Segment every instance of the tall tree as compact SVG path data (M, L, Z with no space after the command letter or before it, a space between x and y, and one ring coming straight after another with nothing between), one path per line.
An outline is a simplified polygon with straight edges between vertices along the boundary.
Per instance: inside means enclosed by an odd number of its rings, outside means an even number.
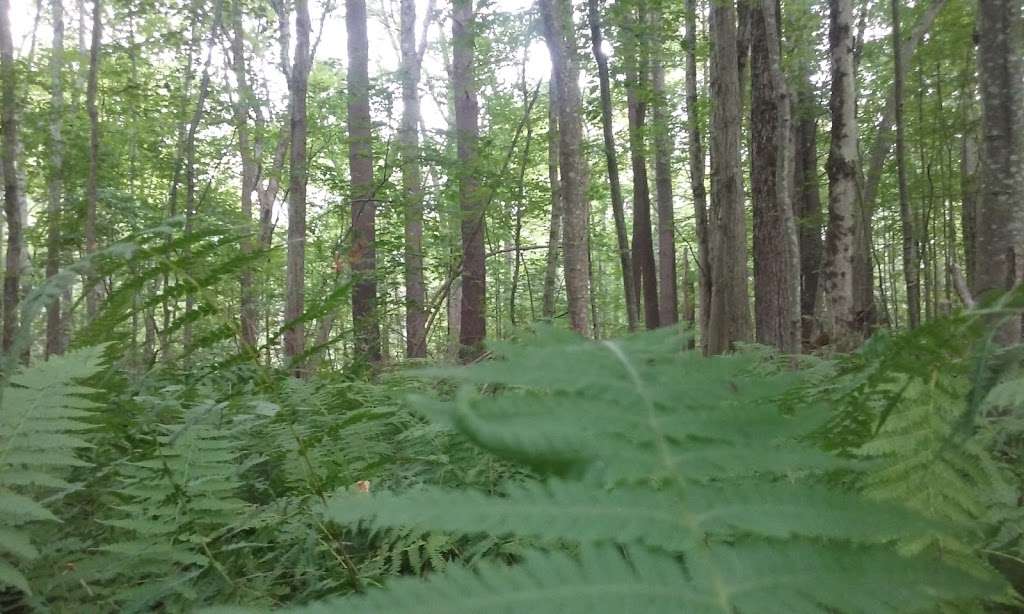
M97 101L98 91L98 76L100 60L100 49L102 42L102 13L103 9L101 0L94 0L89 67L88 72L86 98L86 108L89 120L89 163L86 190L86 210L84 226L85 244L85 252L87 256L95 253L97 249L96 225L98 204L99 140L99 122ZM90 320L96 315L101 295L99 280L92 275L88 282L90 287L86 289L86 300L87 314Z
M627 101L630 153L633 182L633 217L632 258L634 283L637 295L642 303L644 322L647 329L658 328L659 311L656 267L653 246L650 193L647 164L646 119L648 104L648 83L650 68L649 45L641 32L649 26L645 0L639 0L636 6L630 4L625 6L626 14L624 18L625 56L625 69L627 84Z
M756 341L790 353L799 352L799 254L789 186L792 166L790 98L781 67L781 31L777 14L776 0L759 0L750 7L751 31L751 96L750 123L752 135L751 186L753 201L753 226L755 323Z
M19 324L20 289L24 243L22 222L25 203L18 170L18 158L20 150L18 118L17 81L11 25L9 0L0 0L0 86L2 93L0 104L0 122L2 126L2 163L4 190L4 209L7 225L7 243L4 284L3 307L2 349L6 352L12 349Z
M63 126L64 100L62 81L64 50L64 13L62 0L51 0L53 35L50 62L50 92L51 96L50 139L50 163L48 187L46 277L50 280L58 274L61 260L61 221L63 206L64 153ZM60 298L55 296L46 306L46 334L45 357L63 353L63 336Z
M557 277L562 234L563 202L559 174L558 98L554 67L552 68L549 84L548 127L547 141L548 145L548 176L550 188L550 200L551 206L549 228L549 239L546 258L542 302L542 316L549 321L555 316Z
M619 258L621 269L628 330L635 330L639 316L639 306L625 218L624 205L618 166L618 159L612 114L612 100L608 60L602 48L603 38L598 0L588 0L588 18L591 35L592 50L598 69L602 130L604 142L604 149Z
M980 152L980 200L978 204L976 226L976 265L974 273L974 293L979 296L1016 287L1024 276L1024 170L1024 39L1024 14L1020 0L980 0L977 27L979 44L977 58L982 111L982 138ZM1002 343L1017 343L1021 336L1021 322L1019 317L1011 317L1000 329L998 337Z
M353 330L355 334L354 359L361 363L375 363L381 360L380 327L377 312L377 284L375 228L376 206L373 181L372 128L369 95L367 17L365 0L346 0L346 21L348 53L348 114L352 242L349 256L354 280L352 299Z
M454 0L452 20L453 47L452 72L456 126L462 247L462 294L460 322L460 343L463 360L472 360L482 352L482 344L486 335L486 291L485 216L483 194L476 174L479 170L478 155L479 128L478 121L479 110L475 60L475 14L472 0Z
M216 0L212 9L214 19L207 42L207 52L200 79L200 83L195 105L188 127L184 143L186 179L185 236L190 235L193 231L195 218L198 213L197 172L197 164L198 152L196 146L197 133L204 119L211 81L211 65L218 32L221 25L223 0ZM183 330L183 343L187 348L192 342L193 322L188 316L194 308L194 289L190 287L186 295L186 318ZM193 13L193 28L198 30L199 26L200 11L196 10ZM187 253L191 247L186 247Z
M690 186L694 205L697 242L697 260L699 319L699 328L702 346L706 351L708 327L710 316L711 292L712 284L710 254L710 241L705 180L705 157L702 140L698 102L696 48L697 39L696 26L697 4L696 0L686 0L685 12L686 82L686 106L689 152Z
M564 208L563 227L563 256L570 325L579 334L589 336L592 332L590 324L590 307L589 206L586 194L586 168L584 159L582 121L579 111L582 105L579 87L579 70L570 0L542 0L541 4L546 38L551 56L558 96L559 165L560 185Z
M895 153L902 237L902 249L903 269L907 295L908 323L911 330L920 325L921 311L918 256L916 250L914 228L907 179L905 143L904 102L904 89L905 73L902 50L901 22L899 0L890 0L890 6L892 25L891 35L894 72L893 91L895 129L896 127Z
M712 40L711 69L712 113L711 126L711 173L712 183L710 231L711 295L706 351L711 354L720 354L731 350L734 343L751 340L751 327L748 302L746 232L740 162L740 135L742 102L740 91L737 52L736 8L733 0L712 3L710 9L710 29Z
M858 148L858 137L857 133L851 0L830 0L829 40L831 83L830 111L831 115L831 143L827 166L829 185L829 221L826 242L825 289L829 303L833 341L842 349L858 344L859 329L854 310L853 281L853 255L855 248L854 226L857 213L856 161Z
M654 130L652 137L653 147L657 211L658 251L657 258L659 325L664 326L675 324L679 319L679 302L678 298L672 171L673 134L670 125L671 109L665 82L664 15L658 2L652 8L650 35L653 37L652 46L652 85L653 101L652 118Z
M794 174L793 185L795 202L794 212L798 219L797 225L800 261L800 306L803 342L809 343L813 334L822 267L823 245L821 233L823 225L817 154L818 127L817 122L817 103L809 77L809 70L801 69L794 108Z
M253 195L257 188L257 162L251 145L249 119L249 113L254 103L252 90L249 83L245 53L245 35L242 18L243 13L241 0L233 0L231 4L231 59L237 90L235 101L235 122L241 165L241 210L247 227L251 222L253 211ZM241 339L245 347L254 348L257 342L258 326L258 316L252 269L247 264L240 274L240 317ZM245 255L253 251L253 241L247 228L240 247Z
M426 26L430 21L432 7L428 7L424 20L424 29L418 44L416 38L416 0L401 0L400 20L401 81L403 106L399 136L403 191L405 195L404 214L406 341L406 356L410 358L426 358L426 294L424 278L423 235L423 185L419 149L420 97L419 89L423 57L426 47Z
M297 363L304 351L305 343L304 324L296 322L304 310L306 220L307 146L307 104L308 82L310 70L310 35L311 27L308 0L295 0L295 46L293 66L289 83L291 111L291 145L287 245L286 290L284 317L287 327L284 334L284 356L292 361L291 368L296 375L302 375L304 371L301 365Z

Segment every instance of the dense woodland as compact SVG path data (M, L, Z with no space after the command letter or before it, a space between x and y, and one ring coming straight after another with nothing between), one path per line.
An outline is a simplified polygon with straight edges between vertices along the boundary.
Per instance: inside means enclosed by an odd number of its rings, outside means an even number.
M1024 0L451 0L0 0L0 104L4 261L0 374L0 612L260 612L691 612L1011 612L1024 607L1024 289Z

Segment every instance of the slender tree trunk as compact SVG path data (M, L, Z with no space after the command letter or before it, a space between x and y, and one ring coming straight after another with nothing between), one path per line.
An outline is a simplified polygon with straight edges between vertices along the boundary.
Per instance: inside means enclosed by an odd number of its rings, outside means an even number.
M851 0L830 0L829 44L832 80L830 106L832 121L830 151L827 166L829 182L829 222L826 247L825 290L829 301L833 340L840 349L852 348L859 343L859 331L854 310L853 279L853 255L856 248L854 230L857 211L856 162L858 139L855 108L855 85L853 60L852 9Z
M99 125L97 101L98 89L98 77L100 58L100 47L102 43L102 0L94 0L93 19L86 98L86 107L90 127L89 162L86 192L86 212L84 224L85 246L85 255L90 256L97 251L96 227L98 202L99 136ZM89 287L86 291L87 317L92 320L97 312L102 291L100 281L93 274L88 281Z
M696 305L692 269L690 262L690 255L688 249L683 249L683 265L681 285L682 289L682 310L681 317L690 327L696 324Z
M548 176L550 188L551 208L549 231L549 239L546 259L542 306L542 317L547 320L554 319L556 304L556 292L559 257L561 247L563 207L561 187L559 176L559 134L557 121L558 109L557 85L555 81L554 68L549 85L548 126Z
M424 276L422 237L423 229L423 186L419 155L419 131L420 113L419 90L422 54L417 47L415 30L416 16L416 0L401 0L400 31L402 95L403 107L399 137L401 149L402 182L405 199L404 215L405 219L405 300L406 322L406 357L411 358L426 358L426 294ZM426 19L430 19L429 10Z
M61 219L63 207L64 145L62 133L64 106L64 98L62 82L64 47L64 13L62 0L51 0L53 37L50 61L51 84L50 155L50 174L48 186L46 278L51 279L58 274L61 260ZM45 356L59 355L64 352L60 297L56 296L46 305L46 335Z
M909 327L913 329L920 325L921 312L918 256L916 250L914 229L907 182L904 119L903 111L905 71L903 61L899 0L890 0L892 27L892 50L894 61L894 83L893 87L894 115L896 134L896 158L902 238L903 268L907 294L908 316Z
M346 0L346 20L348 48L348 118L352 237L350 259L354 284L352 298L352 313L355 336L354 359L359 363L379 363L381 358L380 339L380 324L377 311L377 283L375 233L376 206L373 182L373 170L371 122L369 95L367 19L365 0Z
M1024 274L1024 170L1024 40L1024 17L1020 0L980 0L978 16L978 69L982 108L982 138L980 154L980 197L977 210L976 245L975 295L981 297L1018 286ZM1021 334L1020 317L1012 317L1000 327L998 340L1005 344L1020 342Z
M482 344L486 336L485 216L483 195L477 176L479 169L478 157L479 125L478 87L475 76L475 14L472 0L454 0L452 24L453 38L452 86L454 90L457 146L459 165L459 198L462 215L462 295L460 340L462 359L474 360L483 351Z
M705 157L703 148L697 95L696 42L696 22L697 4L696 0L686 0L685 14L686 78L686 107L689 147L690 186L694 205L697 242L697 262L699 317L699 329L702 347L706 350L708 336L712 285L710 254L710 241L705 180Z
M612 102L608 60L601 48L603 40L598 0L588 0L588 18L591 35L592 50L598 69L604 151L609 183L623 285L628 330L632 331L636 329L639 316L639 306L625 218L624 205L618 166L618 160L612 115Z
M966 282L968 288L975 288L977 243L977 214L979 190L979 166L978 137L974 129L968 129L961 138L960 169L961 182L960 186L962 206L961 213L962 240L964 249Z
M253 241L249 234L249 226L252 220L253 210L253 194L257 187L257 165L251 145L248 119L249 111L253 105L253 93L249 85L244 44L245 35L242 20L243 9L241 0L233 0L231 8L232 12L232 34L231 45L232 65L237 85L237 98L235 106L235 119L241 165L241 208L246 227L240 247L245 255L253 252ZM240 275L240 316L241 340L244 347L248 349L255 348L258 334L258 315L252 270L247 262Z
M676 324L679 320L674 211L671 162L673 146L673 133L669 123L671 113L665 82L661 25L663 21L662 11L658 8L652 12L652 90L654 97L652 117L654 127L653 142L657 212L658 244L658 287L659 325L664 326Z
M25 203L19 177L18 158L20 152L16 71L11 29L9 0L0 0L0 76L2 92L2 102L0 108L0 122L2 126L2 163L4 190L4 208L7 224L7 244L5 268L3 306L2 348L5 353L12 349L19 325L20 288L24 245L22 220Z
M795 353L799 351L800 330L799 289L799 254L789 186L791 179L792 164L790 98L781 70L780 32L775 0L759 0L751 9L751 93L752 169L754 276L756 341L773 346L784 352Z
M591 335L589 246L589 203L586 196L587 174L583 152L583 135L582 120L579 111L582 105L578 81L579 72L570 0L542 0L541 4L545 33L551 57L558 93L559 163L561 189L564 207L563 230L563 257L570 327L583 336Z
M194 227L194 220L198 212L197 189L197 160L196 139L199 127L204 118L206 101L209 93L211 77L210 71L214 49L222 17L221 9L223 0L217 0L212 8L214 20L207 43L207 54L200 80L196 103L186 135L184 146L186 162L186 199L184 232L186 237L192 234ZM186 303L185 307L186 321L183 330L183 344L187 349L192 345L193 329L192 320L188 317L194 309L195 298L194 289L190 287L186 295ZM186 254L190 254L191 248L186 245ZM193 15L198 18L198 12Z
M298 362L305 349L305 332L303 323L294 323L304 312L304 271L306 234L307 132L307 96L310 67L310 20L308 0L296 0L295 5L296 20L295 27L296 42L293 67L290 82L291 114L291 142L288 227L287 240L286 300L284 317L287 328L284 334L284 356L293 363L289 365L295 375L302 376L305 370Z
M735 343L751 340L751 324L748 306L746 232L740 162L741 97L737 67L737 43L736 10L732 0L724 2L711 2L710 23L713 47L711 57L712 121L711 165L712 193L710 228L710 255L712 284L706 351L710 354L720 354L730 351Z
M647 165L646 125L648 76L650 65L646 42L639 32L648 26L646 8L642 5L637 9L629 8L625 26L626 48L627 109L628 113L630 153L633 178L633 275L636 292L642 303L645 327L649 329L657 328L659 316L657 278L652 231L650 194Z

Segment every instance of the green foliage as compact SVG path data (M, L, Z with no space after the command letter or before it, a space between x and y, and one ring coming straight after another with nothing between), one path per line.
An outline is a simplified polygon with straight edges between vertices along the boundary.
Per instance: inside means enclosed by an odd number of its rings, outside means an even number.
M30 594L32 588L23 568L39 556L40 525L51 525L59 520L50 509L49 503L62 497L79 486L67 481L70 468L88 466L77 452L91 445L82 433L92 427L88 421L96 404L84 397L96 391L77 383L96 374L102 366L102 348L96 347L76 352L38 364L14 375L3 389L0 404L0 586L12 586Z
M871 612L908 607L926 611L951 602L971 602L1003 594L998 576L981 566L966 573L931 550L903 553L897 545L955 529L928 520L904 508L841 490L823 477L836 468L870 477L871 464L841 461L816 449L808 437L829 413L816 403L795 407L783 401L803 377L798 373L763 368L755 354L706 359L682 350L684 340L668 332L595 343L555 334L531 345L498 347L498 360L464 369L434 372L465 384L448 412L431 408L479 445L501 455L527 462L548 476L544 481L502 485L498 495L461 490L420 489L405 495L337 495L327 506L327 516L342 524L367 520L373 526L534 537L547 545L512 567L490 566L436 576L429 584L402 581L361 601L313 607L312 612L348 607L365 612L398 612L426 608L430 611L525 611Z

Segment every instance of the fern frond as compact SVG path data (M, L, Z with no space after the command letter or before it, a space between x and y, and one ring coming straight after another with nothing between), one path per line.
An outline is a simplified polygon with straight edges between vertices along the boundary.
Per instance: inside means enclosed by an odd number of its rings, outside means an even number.
M84 420L96 405L83 397L96 391L74 383L95 374L101 369L103 348L97 347L77 351L36 365L13 375L0 400L0 586L13 586L26 593L30 592L29 582L18 566L38 558L39 553L33 542L34 524L41 522L55 522L59 519L40 499L40 495L69 487L65 479L70 468L89 465L76 456L78 451L92 445L80 434L92 427Z

